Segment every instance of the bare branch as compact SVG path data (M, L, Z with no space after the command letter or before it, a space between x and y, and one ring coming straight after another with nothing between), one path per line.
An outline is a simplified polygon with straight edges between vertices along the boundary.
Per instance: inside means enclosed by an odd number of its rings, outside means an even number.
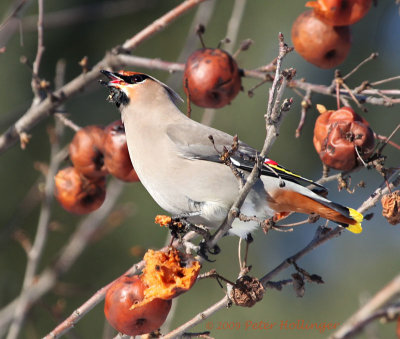
M298 138L300 137L301 133L303 127L305 122L306 116L308 110L311 106L311 90L307 90L306 93L303 98L301 104L301 115L299 123L297 128L295 132L295 137Z
M344 228L339 226L332 230L321 227L316 230L314 237L308 245L298 252L285 260L270 272L263 276L260 280L264 287L272 287L270 280L275 276L298 260L324 243L340 235ZM180 334L199 323L228 304L228 297L226 296L204 311L200 313L190 320L162 338L172 338ZM393 180L393 183L383 189L379 188L373 193L369 199L366 200L358 210L361 214L374 206L383 194L385 194L393 187L400 184L400 170L397 170L391 177L389 181Z
M276 137L278 132L282 117L279 112L276 111L276 102L280 101L285 85L284 79L281 79L281 65L283 59L289 51L283 39L283 35L279 34L279 52L276 69L275 78L269 93L269 98L266 116L266 137L264 145L260 155L261 158L265 157ZM222 238L231 227L231 226L247 196L253 186L258 179L258 175L262 164L259 160L254 167L247 179L245 184L242 189L240 189L239 194L231 208L225 221L219 228L208 243L208 247L212 248Z
M39 76L39 72L40 64L43 52L44 52L43 37L43 11L44 13L43 4L43 0L38 0L38 19L37 23L38 41L37 53L35 59L33 63L33 72L34 76L38 77Z
M199 5L190 27L185 41L184 46L181 51L178 58L176 59L178 63L184 63L192 52L197 49L198 44L197 33L196 28L201 24L206 27L211 19L215 11L216 5L216 1L207 1ZM171 88L178 88L182 83L182 79L181 74L171 74L166 82ZM182 72L184 68L184 64L180 64L182 65Z
M164 61L157 59L144 58L135 56L106 54L108 55L97 64L88 72L79 76L71 81L44 100L39 105L30 108L27 112L0 137L0 153L2 153L17 141L21 132L30 130L39 122L56 109L61 104L71 97L79 93L84 87L98 79L100 75L99 70L106 68L116 68L124 65L145 67L151 69L157 69L169 71L183 71L185 64ZM400 90L386 90L366 89L360 94L357 90L352 90L355 97L359 100L369 104L390 106L388 105L400 104L400 98L392 98L389 100L385 98L375 96L378 92L387 95L400 95ZM312 91L310 92L331 96L336 96L331 91L330 86L319 85L297 80L291 80L287 86ZM245 76L251 77L264 80L268 80L269 74L260 71L244 70ZM340 90L341 98L351 98L346 90Z
M108 55L108 62L110 67L114 68L124 66L139 67L143 67L148 69L159 70L164 70L172 73L178 71L183 72L185 64L181 63L164 61L159 59L151 59L132 55L121 54L117 55Z
M233 49L237 41L239 30L240 24L241 24L247 0L235 0L230 18L228 24L226 36L230 43L226 45L225 49L228 53L232 54ZM209 108L205 109L200 123L210 126L215 118L216 110L217 109Z
M54 177L58 169L63 157L58 156L60 148L58 142L58 136L56 136L51 146L50 163L46 177L44 196L39 217L38 225L34 242L32 247L28 253L28 259L21 294L28 290L34 283L35 278L42 254L46 243L48 232L48 225L50 221L52 203L54 199L53 193L54 189ZM12 339L17 338L22 327L28 303L28 299L20 297L14 313L13 321L8 334L7 339Z
M392 77L378 81L377 81L370 83L371 86L375 86L390 82L398 80L400 80L400 76L394 76L396 77Z
M374 52L367 58L357 65L354 69L344 76L341 78L344 80L348 79L351 76L355 73L364 65L370 61L376 59L379 55L378 53Z
M341 327L329 338L334 339L340 339L347 338L363 329L367 324L375 318L375 314L379 309L383 307L389 302L397 295L400 293L400 273L363 306L354 314L347 320L343 323Z
M77 125L72 121L65 116L65 114L60 113L56 113L55 115L59 120L61 122L66 126L70 128L74 131L76 132L80 130L81 127Z
M0 337L3 335L8 325L12 320L16 307L20 300L24 300L29 307L33 305L38 300L54 286L60 276L70 269L73 264L81 254L86 247L89 240L97 230L105 218L113 208L123 188L123 183L114 179L107 187L107 197L100 209L94 212L84 219L78 226L76 230L72 235L53 266L43 271L35 280L35 284L33 284L19 295L19 297L0 310Z
M130 0L121 0L117 1L109 0L110 1L99 2L95 3L48 13L45 14L43 28L46 29L50 29L75 25L83 22L85 23L102 19L108 19L122 16L137 12L144 9L152 8L157 4L157 0L137 0L133 2ZM24 18L22 22L22 29L26 32L36 29L38 18L35 14Z
M227 307L229 303L229 300L227 296L226 296L220 300L216 303L207 309L202 312L199 313L189 321L167 334L162 337L164 339L170 339L178 337L181 335L189 329L195 326L200 323L219 310L220 310Z
M0 47L4 47L13 35L20 27L20 21L23 14L26 10L31 4L33 0L22 0L13 2L18 3L5 20L1 23L0 28Z
M264 287L276 288L276 283L269 281L275 276L298 260L324 243L340 235L343 230L343 228L339 226L332 230L326 228L320 227L316 230L314 237L308 245L292 256L286 259L274 269L262 277L260 280ZM162 338L173 338L181 334L190 328L196 325L214 313L227 306L230 299L226 296L211 306L205 311L200 313L190 320ZM368 200L364 202L358 210L361 213L363 213L373 206L380 199L381 195L386 194L390 188L400 184L400 169L393 174L389 180L393 180L392 184L383 189L379 188L374 192ZM292 280L288 280L283 284L289 284Z
M105 295L115 280L100 289L90 298L82 305L74 311L71 315L48 334L43 339L53 339L58 338L65 333L70 329L90 311L94 307L100 302L104 299ZM132 275L136 274L142 270L144 266L144 261L142 261L132 266L129 270L124 273L124 275Z
M135 49L138 45L152 36L156 33L164 29L171 23L180 16L185 13L192 8L205 1L206 0L187 0L185 1L163 16L155 21L133 37L125 42L121 47L125 50L131 50Z
M44 337L47 339L53 339L58 337L64 334L74 326L78 322L95 306L104 299L106 292L113 282L111 282L97 291L96 293L77 309L66 319L48 334ZM143 260L138 263L134 264L131 268L124 273L124 275L134 275L139 273L143 268L145 263ZM184 237L184 241L188 241L196 235L193 233L189 233ZM174 247L179 247L180 240L175 240L173 244ZM168 251L171 246L165 246L164 248L160 249L160 251Z
M100 61L88 72L77 77L55 92L37 105L32 107L14 124L0 137L0 153L5 150L17 141L21 133L29 130L48 115L54 112L55 108L62 104L68 98L80 92L83 87L99 78L101 69L105 69L110 67L107 55ZM164 28L179 16L205 0L187 0L163 16L137 34L131 39L127 40L122 49L129 50L134 48L161 29Z

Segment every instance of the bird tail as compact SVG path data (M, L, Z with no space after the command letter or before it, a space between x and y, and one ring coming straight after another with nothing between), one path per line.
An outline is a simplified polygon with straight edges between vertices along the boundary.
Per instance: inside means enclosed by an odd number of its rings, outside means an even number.
M362 226L361 224L363 220L363 215L356 210L352 208L346 207L336 203L330 201L325 203L323 200L322 204L329 208L331 208L339 213L343 219L343 217L347 219L346 221L342 222L339 220L337 220L326 218L333 221L344 227L351 232L357 234L362 232Z
M279 189L274 192L269 192L268 205L277 212L296 212L308 214L315 213L326 219L333 221L342 226L353 233L362 233L362 228L361 223L363 219L362 214L351 208L343 206L323 198L303 187L304 192L299 192L288 189Z

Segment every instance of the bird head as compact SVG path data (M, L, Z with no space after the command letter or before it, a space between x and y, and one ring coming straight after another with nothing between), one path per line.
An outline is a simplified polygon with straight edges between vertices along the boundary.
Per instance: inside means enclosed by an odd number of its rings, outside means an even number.
M169 87L160 81L150 76L143 73L126 71L112 72L105 70L100 70L110 81L99 80L101 84L108 87L110 93L108 100L115 103L118 107L127 105L132 101L138 102L143 101L152 102L156 96L156 93L161 90L167 94L171 101L173 101L176 105L179 101L183 101L179 95Z

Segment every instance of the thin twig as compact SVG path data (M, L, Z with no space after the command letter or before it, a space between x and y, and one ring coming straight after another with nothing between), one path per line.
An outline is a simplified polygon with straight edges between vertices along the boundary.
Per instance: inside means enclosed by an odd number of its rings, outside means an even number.
M58 137L57 135L51 146L50 158L50 162L45 182L44 195L39 217L38 225L35 238L32 248L28 251L28 259L21 294L22 294L34 284L34 281L43 251L45 247L48 233L48 225L50 221L52 204L54 199L53 197L54 185L54 177L62 160L62 158L57 157L60 147L57 141ZM21 297L15 309L12 323L8 334L7 339L12 339L17 338L22 327L29 300Z
M376 59L379 55L378 53L374 52L367 58L358 64L354 69L344 76L341 78L344 80L346 80L355 73L364 65L370 61Z
M34 242L28 253L28 259L22 289L22 293L28 289L34 282L34 280L46 242L48 233L48 224L50 220L51 212L51 208L53 200L54 180L53 179L60 164L60 160L55 157L59 150L59 145L56 139L51 145L50 158L50 163L46 179L43 202L41 207L37 230ZM6 339L14 339L18 337L23 324L28 303L27 299L20 298L15 310L10 328ZM32 79L32 89L36 90L38 88L33 85L37 83L34 76L38 74L41 57L44 48L43 45L43 0L38 0L39 11L38 30L38 45L36 58L34 64L34 75ZM39 92L35 92L37 96Z
M262 277L259 281L266 287L276 287L274 286L270 286L272 278L291 265L305 255L314 250L325 242L338 236L343 231L343 227L336 227L335 229L331 230L325 228L319 227L316 232L314 237L308 245L292 256L286 259L274 269ZM190 328L193 327L210 316L214 313L225 307L229 304L229 298L226 296L205 310L205 311L198 314L193 318L173 331L162 337L165 338L173 338L181 334ZM370 198L366 200L358 210L361 214L374 206L376 202L380 199L381 195L385 194L389 191L389 187L385 187L384 189L378 188ZM391 186L400 184L400 180L395 179L399 179L400 169L393 174L389 180L393 180ZM287 284L292 283L288 279Z
M43 0L38 0L38 19L37 24L38 40L38 44L37 51L35 59L33 63L33 71L34 75L39 76L39 72L40 64L42 56L44 50L43 37L43 15L44 11L43 6Z
M55 339L66 333L70 329L80 320L92 309L100 302L104 299L104 297L108 290L112 285L118 278L116 279L100 289L91 297L83 304L78 308L66 319L48 334L43 339ZM132 275L136 274L142 270L144 266L144 261L142 261L132 266L129 270L124 273L124 275Z
M241 257L241 245L243 240L240 236L239 238L238 247L238 259L240 271L242 271L243 267L243 265Z
M35 284L33 284L19 295L16 299L0 310L0 337L3 335L8 325L12 320L15 309L20 300L26 300L27 305L30 307L54 286L60 276L70 269L70 268L85 249L89 240L113 208L124 186L122 182L114 180L107 186L107 197L100 209L94 212L84 219L82 221L70 238L68 242L62 250L59 257L54 264L43 271L35 280Z
M41 87L39 75L40 64L44 50L43 31L43 11L44 13L43 4L43 0L38 0L38 11L37 32L38 36L37 41L37 52L34 61L32 65L32 77L31 84L32 90L35 96L32 104L34 105L39 103L43 98L43 94L41 94Z
M140 32L130 39L129 39L121 46L125 50L132 50L136 48L139 44L148 39L155 34L162 30L174 21L180 16L199 4L206 0L187 0L182 3L149 25Z
M400 75L398 76L396 76L385 79L378 81L376 81L369 84L372 86L376 86L390 82L398 80L400 80Z
M366 163L362 157L360 153L357 145L354 145L354 149L358 158L364 167L367 168L367 164Z
M138 66L147 68L164 70L169 72L174 71L183 71L185 64L164 61L157 59L143 58L134 56L109 54L97 64L88 72L77 77L55 92L39 104L31 108L15 123L8 128L0 137L0 153L2 153L14 144L19 138L19 134L23 131L28 131L44 118L48 116L48 112L55 111L56 108L68 99L80 92L84 87L98 79L100 75L100 70L108 67L115 68L126 65L129 66ZM400 104L400 98L392 98L389 103L385 98L376 97L378 91L374 89L364 90L361 94L352 89L352 93L363 102L369 104L386 106ZM305 81L291 80L287 86L294 87L307 91L308 89L312 92L329 96L334 96L329 86L304 82ZM263 72L257 71L244 70L244 76L265 80L269 76ZM382 90L379 92L389 95L400 95L400 90ZM341 90L340 95L349 97L348 90Z
M360 102L357 98L356 96L349 87L344 81L342 81L341 86L343 86L347 91L347 92L351 98L362 111L367 112L367 110ZM339 107L338 108L339 110Z
M230 41L229 46L225 46L225 50L232 54L236 43L239 32L239 30L243 17L245 9L247 2L247 0L235 0L232 11L231 16L228 22L226 37Z
M20 20L26 10L31 4L34 1L30 0L21 0L19 1L13 1L18 4L15 7L7 17L3 21L0 26L0 47L4 47L12 36L16 32L20 29Z
M381 153L386 145L389 143L390 144L394 147L398 149L400 149L400 146L395 143L391 141L391 139L397 132L400 128L400 124L398 124L394 130L392 132L387 138L385 137L380 135L376 135L379 139L384 140L384 144L379 148L378 153Z
M266 116L266 128L267 134L261 156L263 158L271 146L277 135L282 116L278 110L274 100L280 102L284 87L285 82L281 78L281 69L282 61L286 54L290 51L284 42L281 32L279 35L279 53L277 61L277 65L275 79L269 94L269 98ZM225 221L219 228L214 235L211 240L206 243L211 248L218 242L231 226L238 213L239 210L251 188L258 179L259 167L262 167L262 162L258 161L246 181L246 183L240 191L238 196L231 208ZM200 313L190 320L162 338L173 338L180 335L199 323L215 312L228 305L229 300L226 296L203 312Z
M171 73L179 71L179 72L183 72L185 65L184 63L164 61L165 60L147 58L138 56L123 54L116 55L109 55L107 60L111 68L115 68L123 66L142 67L153 70L162 70L167 71Z
M163 336L161 337L164 339L170 339L178 337L188 330L189 329L195 326L200 323L219 310L226 307L229 303L229 300L227 296L226 296L220 300L216 303L207 309L202 312L198 313L197 315L187 322L174 330Z
M183 333L181 337L182 339L199 338L210 339L214 339L213 337L209 336L210 332L208 331L204 331L206 332L189 333Z
M280 32L279 37L279 53L277 61L276 71L274 81L270 90L266 116L266 136L263 148L260 154L260 158L264 158L278 135L279 128L282 118L279 112L275 111L276 107L275 103L280 102L281 96L283 93L285 81L281 81L281 69L282 61L289 51L283 39L283 36ZM213 248L217 243L226 233L228 231L237 215L239 210L251 189L258 179L258 175L263 162L258 161L248 177L245 184L242 189L240 189L239 194L231 208L226 219L222 225L221 225L208 243L209 248Z
M183 47L178 58L176 59L178 63L185 63L190 54L195 50L198 45L197 32L196 28L201 24L205 27L207 27L209 22L211 19L216 7L216 1L207 1L199 5L190 27ZM182 78L181 74L171 74L166 82L171 88L177 88L182 85ZM184 68L184 64L181 64L182 66L181 72Z
M311 223L310 218L308 218L302 221L292 223L288 224L284 224L278 226L280 227L290 227L290 228L299 226L307 224L310 224Z
M230 41L229 45L225 46L225 49L228 53L232 53L238 37L239 29L243 16L247 0L235 0L232 11L231 16L228 23L226 36ZM216 114L216 109L209 108L205 109L203 115L201 119L201 123L206 125L211 126Z
M28 111L0 137L0 153L6 150L18 140L21 133L29 130L48 115L48 112L52 112L68 98L78 93L88 84L93 82L100 77L100 70L105 69L110 67L108 52L105 57L95 65L86 73L78 76L38 104L30 107ZM124 43L123 48L125 50L133 49L157 32L164 28L175 19L182 15L195 6L206 0L187 0L179 5L173 10L169 12L145 28L133 37Z
M64 113L56 113L53 115L58 118L60 122L61 122L66 126L70 128L74 131L76 132L80 130L82 128L76 124L71 120L66 117Z
M137 0L133 2L130 0L121 0L117 1L109 0L108 1L96 2L92 4L79 6L72 8L68 8L57 11L45 13L43 29L50 29L70 26L82 23L87 23L92 21L109 19L129 15L138 11L153 8L157 5L157 0ZM36 29L38 17L35 15L24 17L22 23L22 27L25 33L35 29Z
M50 333L45 336L46 339L52 339L57 338L64 334L68 331L88 313L94 307L103 300L107 291L113 282L111 282L99 290L90 298L54 329ZM128 270L123 275L132 275L137 274L143 269L145 262L141 261L135 264ZM187 234L185 237L187 241L193 238L194 234ZM173 244L174 248L179 246L179 240L175 240ZM162 251L168 251L171 246L166 246L159 250Z
M304 248L300 251L285 260L279 265L274 269L265 275L260 280L264 285L276 275L286 268L290 266L292 262L296 261L305 255L329 240L336 237L343 231L343 227L337 227L332 230L327 232L325 228L318 228L316 233L314 237L310 243ZM388 187L376 189L369 199L367 199L358 209L359 213L364 213L369 209L373 207L383 194L389 193L389 189L394 188L393 183ZM393 174L389 180L395 180L399 177L400 169ZM396 185L400 183L395 182Z
M311 90L308 89L305 94L301 103L301 115L299 123L297 129L296 127L295 136L297 138L299 138L301 134L301 132L305 122L306 116L308 110L311 106Z

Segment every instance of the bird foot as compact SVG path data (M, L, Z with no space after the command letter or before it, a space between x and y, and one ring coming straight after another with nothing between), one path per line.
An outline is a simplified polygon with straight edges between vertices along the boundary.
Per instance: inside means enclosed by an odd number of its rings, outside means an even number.
M209 262L215 262L215 260L213 260L209 259L208 254L215 255L219 254L221 250L220 249L218 245L213 246L212 248L208 248L206 241L202 240L199 245L200 249L198 250L197 254L205 260Z

